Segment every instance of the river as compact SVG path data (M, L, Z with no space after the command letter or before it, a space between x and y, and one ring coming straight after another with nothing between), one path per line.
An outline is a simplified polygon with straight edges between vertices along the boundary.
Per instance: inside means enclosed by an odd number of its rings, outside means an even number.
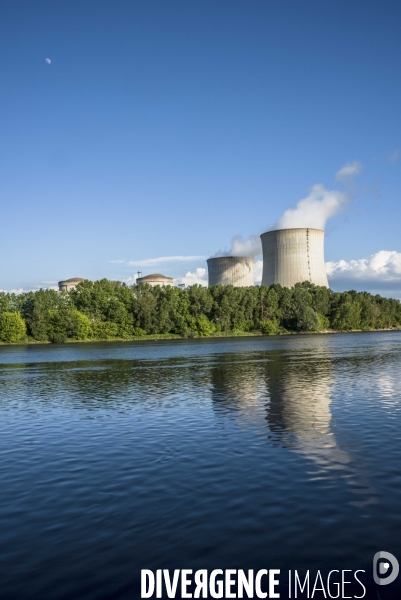
M381 549L401 558L401 332L265 337L0 347L0 598L19 600L95 600L140 598L140 569L274 569L299 571L366 570L361 576L369 598L378 598L372 577L372 556ZM401 596L400 577L393 584L379 588L380 598L392 600ZM289 597L283 574L280 597ZM350 592L361 595L363 588L349 586Z

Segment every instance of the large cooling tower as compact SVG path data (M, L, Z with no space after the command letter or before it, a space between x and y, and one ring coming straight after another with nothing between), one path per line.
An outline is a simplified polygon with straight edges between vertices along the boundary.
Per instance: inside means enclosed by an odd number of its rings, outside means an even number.
M225 256L221 257L211 258L207 260L208 268L208 275L209 287L219 284L226 285L232 285L238 287L254 286L254 275L253 268L254 262L252 257L241 257Z
M262 285L269 285L277 283L288 288L292 287L298 282L309 281L316 285L329 287L325 266L324 255L324 230L308 228L295 228L270 231L261 235L263 251L263 268Z

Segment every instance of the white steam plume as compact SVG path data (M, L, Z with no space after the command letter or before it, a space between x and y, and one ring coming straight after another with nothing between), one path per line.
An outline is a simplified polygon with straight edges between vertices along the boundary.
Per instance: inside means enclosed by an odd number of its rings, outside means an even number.
M322 184L315 184L311 189L309 195L305 198L300 200L295 208L286 210L282 216L278 221L275 229L299 228L303 228L307 227L319 229L324 229L326 220L334 215L349 202L350 196L346 193L335 190L326 190Z
M254 257L260 255L262 251L260 236L259 234L256 235L251 235L248 239L244 240L242 236L238 235L233 237L231 241L231 247L229 251L223 251L219 250L213 257L228 256L247 256Z
M353 163L348 163L345 165L337 172L335 177L336 181L341 181L346 184L349 184L352 180L354 176L361 172L362 168L362 164L358 161L354 161Z
M327 220L336 214L348 204L352 197L352 193L349 191L347 193L336 190L326 190L322 184L316 184L312 186L309 195L305 198L300 200L295 208L286 210L277 223L275 229L298 228L307 227L319 229L324 229ZM361 163L357 162L345 164L336 174L335 177L336 181L340 181L349 189L353 186L353 177L361 171L362 167Z
M313 185L308 196L300 200L294 208L287 209L272 229L301 228L306 227L320 229L324 229L327 219L331 218L347 205L353 196L353 178L362 170L361 162L356 161L345 165L335 174L335 180L343 183L347 190L346 192L335 190L328 190L320 183ZM262 249L259 233L244 240L239 234L232 239L230 250L217 252L214 256L250 256L255 257L262 254ZM260 233L267 230L263 229Z

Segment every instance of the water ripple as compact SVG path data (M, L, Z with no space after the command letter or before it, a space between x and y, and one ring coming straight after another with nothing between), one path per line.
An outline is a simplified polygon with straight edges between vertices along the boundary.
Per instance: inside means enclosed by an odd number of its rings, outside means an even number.
M15 599L130 598L137 594L140 568L263 568L272 563L287 568L365 568L378 548L401 554L399 535L401 495L400 447L401 387L401 332L365 334L322 335L128 343L0 348L0 560L2 597Z

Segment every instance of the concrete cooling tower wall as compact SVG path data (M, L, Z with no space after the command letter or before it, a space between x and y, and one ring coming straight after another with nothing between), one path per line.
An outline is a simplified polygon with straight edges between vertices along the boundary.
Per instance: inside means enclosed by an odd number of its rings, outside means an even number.
M254 286L254 272L253 268L254 262L252 257L238 257L226 256L224 257L211 258L207 260L208 268L208 275L209 287L219 284L226 285L232 285L238 287Z
M269 285L277 283L289 288L299 282L309 281L316 285L329 287L325 266L324 255L324 230L305 228L294 228L271 231L261 235L263 254L263 268L262 285Z

